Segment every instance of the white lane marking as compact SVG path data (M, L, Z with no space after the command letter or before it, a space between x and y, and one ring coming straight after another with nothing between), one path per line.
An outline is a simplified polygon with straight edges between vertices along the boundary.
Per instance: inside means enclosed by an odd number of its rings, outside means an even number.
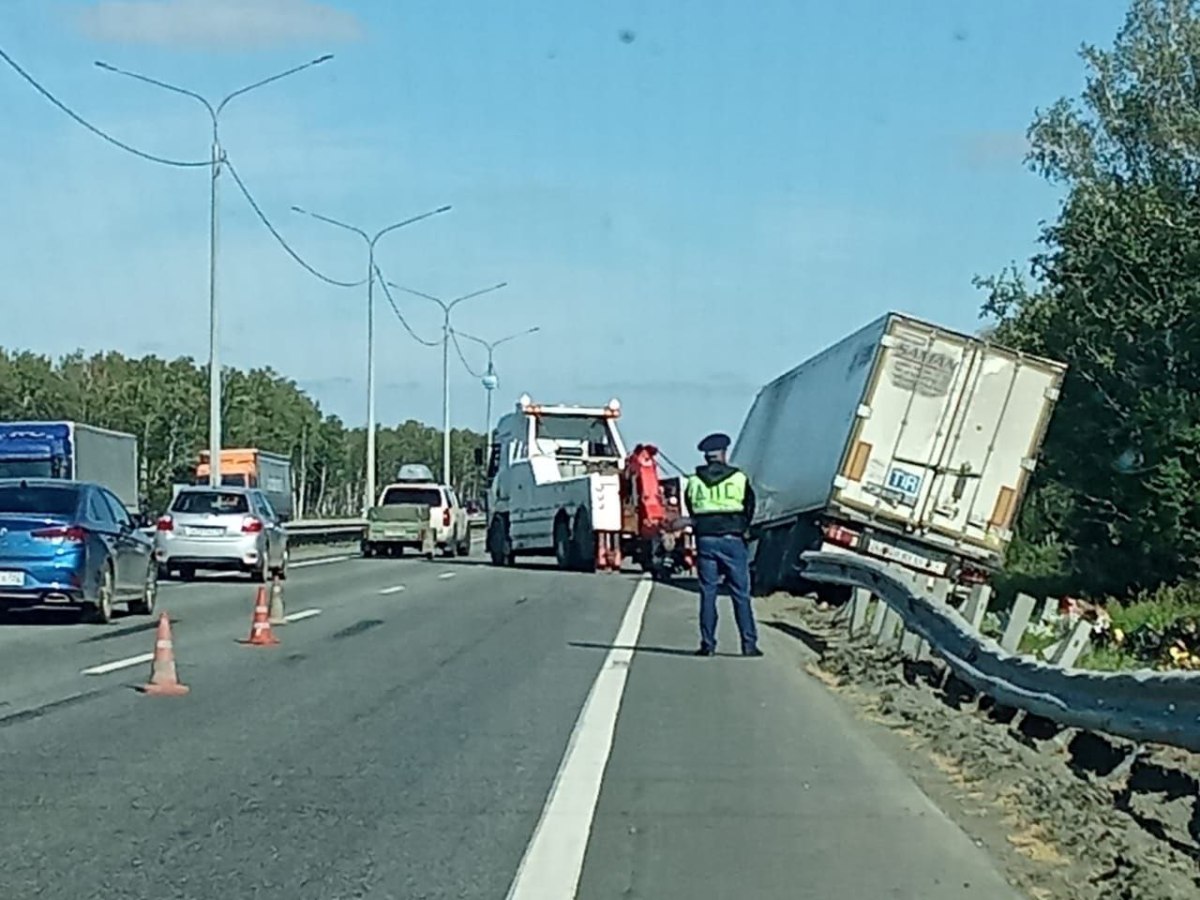
M450 579L455 577L456 573L450 572L439 574L438 578L442 580Z
M325 557L314 559L288 563L288 569L296 569L342 562L352 559L350 555L339 555L341 556Z
M386 588L379 591L379 594L384 595L390 595L405 591L407 589L403 584Z
M577 721L539 821L507 895L508 900L560 900L576 896L597 802L612 745L615 726L635 645L638 639L653 582L648 579L639 582L632 596L614 642L594 682Z
M289 623L300 621L320 615L323 610L312 608L314 609L307 609L285 615L284 620Z
M96 676L106 674L153 661L154 653L150 652L135 656L99 665L82 670L81 674L87 676Z

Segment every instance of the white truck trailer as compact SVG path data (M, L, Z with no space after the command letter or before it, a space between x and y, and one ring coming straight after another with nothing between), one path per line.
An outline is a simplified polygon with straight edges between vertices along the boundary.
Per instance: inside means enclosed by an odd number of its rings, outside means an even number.
M753 568L756 590L768 591L802 579L800 553L818 549L855 553L897 563L919 573L960 583L980 582L1001 563L1067 367L1062 364L998 347L987 342L894 312L886 314L766 385L754 400L731 454L731 461L749 474L759 499L753 526Z
M616 399L601 407L540 405L524 394L513 411L502 417L494 430L489 467L487 548L493 565L511 565L518 556L555 556L560 568L583 571L620 567L620 543L623 523L620 474L625 466L626 451L616 424L621 408Z

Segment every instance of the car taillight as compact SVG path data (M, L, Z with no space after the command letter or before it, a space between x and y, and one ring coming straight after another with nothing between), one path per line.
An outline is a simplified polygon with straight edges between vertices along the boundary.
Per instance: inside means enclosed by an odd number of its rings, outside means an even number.
M86 532L84 528L76 525L70 526L60 526L36 530L31 533L31 537L36 539L55 540L61 540L74 543L83 543L86 538Z
M157 520L156 529L160 532L172 532L174 528L173 518L168 515L164 515Z
M443 511L443 526L449 527L451 523L451 510L449 507L445 507Z
M243 520L242 529L242 533L257 533L263 531L263 522L259 519L255 517L247 517Z

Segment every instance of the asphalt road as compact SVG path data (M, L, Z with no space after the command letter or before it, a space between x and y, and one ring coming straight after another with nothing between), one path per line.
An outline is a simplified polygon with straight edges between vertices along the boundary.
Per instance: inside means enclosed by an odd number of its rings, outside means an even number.
M152 622L136 616L100 628L42 614L9 616L0 629L0 898L276 898L290 900L465 898L678 900L787 897L1012 898L987 856L933 806L821 687L800 672L781 635L763 634L766 659L694 659L694 602L689 595L626 575L574 575L543 568L496 570L475 561L350 560L294 569L286 590L287 613L302 618L278 630L281 646L246 648L254 587L238 580L164 586L159 605L171 615L180 677L192 690L182 698L152 698L132 690L150 674L148 662L104 671L153 650ZM722 646L737 646L724 615Z

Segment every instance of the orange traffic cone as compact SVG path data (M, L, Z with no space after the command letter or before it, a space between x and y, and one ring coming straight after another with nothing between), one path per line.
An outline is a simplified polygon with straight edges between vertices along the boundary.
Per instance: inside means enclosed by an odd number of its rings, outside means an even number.
M164 612L160 616L157 629L155 648L150 679L149 683L139 688L143 693L161 696L179 696L188 693L189 688L178 681L173 651L173 642L168 615Z
M262 646L269 646L281 643L272 633L266 591L265 587L258 587L250 635L248 639L240 642L245 645Z

